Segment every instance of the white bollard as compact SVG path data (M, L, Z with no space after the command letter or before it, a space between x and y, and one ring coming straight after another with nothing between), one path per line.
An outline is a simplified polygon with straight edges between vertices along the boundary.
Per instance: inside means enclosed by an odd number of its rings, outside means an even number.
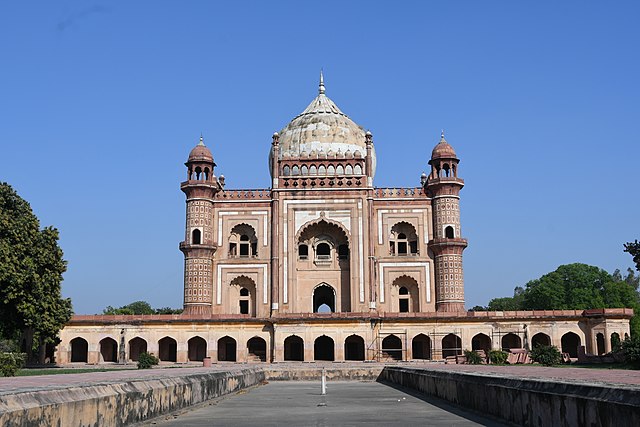
M322 369L321 386L321 393L322 395L326 395L326 375L325 368Z

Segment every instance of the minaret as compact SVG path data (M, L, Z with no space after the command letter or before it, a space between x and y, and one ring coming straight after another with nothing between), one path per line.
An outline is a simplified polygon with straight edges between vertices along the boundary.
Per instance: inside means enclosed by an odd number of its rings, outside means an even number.
M427 245L435 256L436 308L437 312L449 312L464 311L464 283L462 261L462 254L467 245L467 240L461 237L459 202L459 193L464 185L464 180L458 177L458 165L459 161L452 146L448 144L442 130L441 139L433 150L429 164L432 170L424 184L427 195L432 199L433 239Z
M180 249L184 254L185 258L184 273L184 314L191 315L203 315L210 314L213 300L212 265L214 254L217 248L214 241L213 230L213 199L216 193L221 190L224 183L222 176L219 181L214 174L215 165L211 152L204 144L202 135L198 144L190 153L186 163L187 169L187 180L181 183L181 190L186 194L186 221L185 240L180 243Z

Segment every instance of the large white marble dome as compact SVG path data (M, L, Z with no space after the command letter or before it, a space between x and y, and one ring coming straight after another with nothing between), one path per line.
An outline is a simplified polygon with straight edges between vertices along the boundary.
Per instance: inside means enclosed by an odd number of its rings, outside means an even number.
M308 105L308 107L279 132L280 158L293 158L322 157L335 155L339 158L366 158L365 130L342 112L332 100L325 95L325 90L322 73L321 73L318 96ZM375 151L372 151L372 163L373 167L372 176L374 175L376 162Z

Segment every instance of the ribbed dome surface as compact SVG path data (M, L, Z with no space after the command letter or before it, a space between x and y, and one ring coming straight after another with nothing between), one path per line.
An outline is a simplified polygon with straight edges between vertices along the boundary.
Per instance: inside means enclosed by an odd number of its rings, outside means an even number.
M204 144L202 136L199 143L191 151L188 158L188 162L196 162L198 161L213 162L213 157L211 152Z
M437 145L433 148L431 159L448 158L457 158L455 151L452 146L448 143L444 137L444 133L441 134L441 139Z
M321 75L318 95L301 114L297 116L279 132L280 158L304 158L317 153L318 157L323 157L332 152L340 158L344 155L351 158L356 157L366 158L365 130L350 119L347 115L343 113L333 101L325 95L325 90L323 80ZM375 153L373 153L373 163L375 172Z

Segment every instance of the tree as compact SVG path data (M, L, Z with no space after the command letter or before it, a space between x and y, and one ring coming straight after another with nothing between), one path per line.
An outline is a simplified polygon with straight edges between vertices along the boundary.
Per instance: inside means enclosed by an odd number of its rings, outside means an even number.
M629 242L625 244L624 245L624 252L628 253L633 257L633 261L636 265L636 270L640 271L640 243L637 239L633 242Z
M492 311L516 311L522 309L522 301L524 297L524 290L521 286L514 287L514 297L509 297L495 298L489 301L488 305L487 310Z
M47 227L41 230L39 221L33 213L29 204L17 194L9 184L0 182L0 336L9 339L19 339L29 361L44 363L46 343L57 343L57 336L60 330L72 315L71 301L61 297L62 274L66 271L66 262L63 258L63 253L58 244L58 231L52 227Z
M125 305L119 308L115 308L110 306L104 309L102 314L107 315L140 315L163 314L178 314L182 313L183 309L175 309L168 307L154 309L147 301L136 301L135 302Z

